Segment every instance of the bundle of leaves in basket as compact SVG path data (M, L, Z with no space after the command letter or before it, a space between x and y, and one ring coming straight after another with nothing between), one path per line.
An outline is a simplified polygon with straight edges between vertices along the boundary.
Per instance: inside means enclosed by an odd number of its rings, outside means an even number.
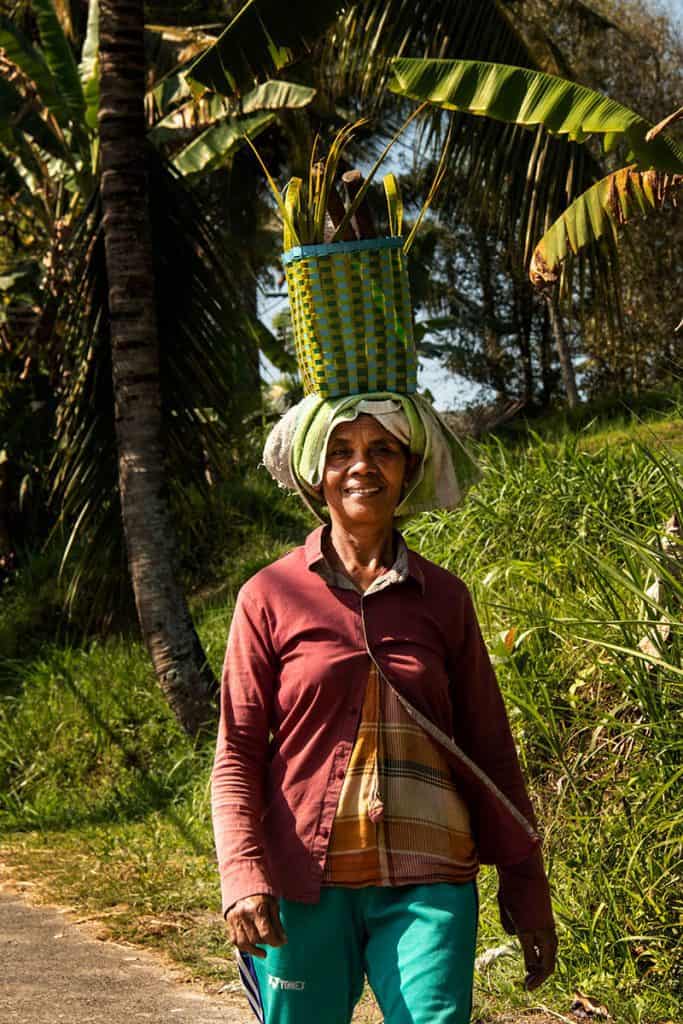
M383 181L388 213L388 235L378 237L367 202L367 192L377 170L393 142L419 112L418 108L386 147L364 181L358 170L341 175L349 201L346 206L335 184L342 151L362 121L340 130L324 160L318 159L317 144L313 146L307 180L291 178L282 197L262 162L284 222L284 264L288 287L296 351L305 393L317 393L325 398L388 391L410 394L417 389L417 361L413 333L413 319L406 259L414 234L438 186L439 172L419 217L405 241L402 236L403 207L395 175L386 174Z

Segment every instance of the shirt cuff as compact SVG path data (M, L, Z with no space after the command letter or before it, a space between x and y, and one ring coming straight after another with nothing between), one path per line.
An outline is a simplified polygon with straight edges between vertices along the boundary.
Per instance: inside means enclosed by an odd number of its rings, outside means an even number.
M229 873L224 873L221 878L221 885L223 914L224 918L229 909L240 899L257 894L278 895L270 883L262 866L253 860L230 865Z
M546 875L540 850L536 850L532 855L517 864L498 869L499 879L498 899L501 923L508 934L553 928L555 927L548 880Z

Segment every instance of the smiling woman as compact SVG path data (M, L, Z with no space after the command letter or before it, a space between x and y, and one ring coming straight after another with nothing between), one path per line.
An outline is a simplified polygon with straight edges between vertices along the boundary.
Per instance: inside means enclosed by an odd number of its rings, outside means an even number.
M301 546L249 579L238 596L224 664L220 725L212 783L213 814L226 920L250 1006L264 1024L349 1024L366 975L389 1024L465 1024L470 1018L477 917L476 877L480 863L496 863L500 876L499 899L504 926L520 936L530 989L553 971L556 943L550 899L535 824L502 700L466 586L458 578L408 549L396 526L405 517L429 508L454 508L478 473L469 455L425 400L411 391L381 390L330 397L328 389L308 395L274 427L264 447L264 464L282 485L296 490L323 523ZM309 379L340 378L340 347L335 347L329 367L318 355L308 366ZM316 331L315 289L306 285L306 334ZM363 345L366 370L377 340L372 337L355 339L354 364ZM387 387L396 362L390 347L385 352L386 377L374 376L378 388ZM367 321L376 315L378 287L393 287L387 276L373 283ZM326 347L327 329L320 327L318 353ZM411 332L399 330L405 360L405 339Z
M327 448L321 491L334 523L344 530L362 527L373 529L380 527L391 534L394 512L402 497L405 488L419 460L396 436L386 429L373 417L365 412L355 420L339 424L332 432ZM406 416L404 426L408 428Z

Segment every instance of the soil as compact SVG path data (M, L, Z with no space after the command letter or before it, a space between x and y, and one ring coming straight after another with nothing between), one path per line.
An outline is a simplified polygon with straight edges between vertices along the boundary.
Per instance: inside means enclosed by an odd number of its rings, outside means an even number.
M140 1024L144 1022L171 1024L253 1024L240 992L209 995L182 981L182 975L142 948L97 939L91 934L92 928L74 923L65 911L56 908L30 906L19 894L0 890L0 961L2 968L0 979L0 1019L6 1024L100 1024L104 1019L110 1024Z

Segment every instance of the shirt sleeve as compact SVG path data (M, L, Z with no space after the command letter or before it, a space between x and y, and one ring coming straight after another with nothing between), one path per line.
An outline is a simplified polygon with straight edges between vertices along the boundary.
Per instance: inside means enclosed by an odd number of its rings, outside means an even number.
M454 731L457 742L522 814L533 827L537 827L534 812L527 792L503 700L477 619L471 596L465 587L462 645L458 645L451 675L451 697L454 715ZM498 898L503 926L510 931L524 931L550 927L554 925L548 883L540 850L536 850L525 860L515 865L497 868L499 879Z
M242 590L238 597L231 625L222 676L220 721L211 784L212 817L221 883L223 914L239 899L259 893L273 893L266 866L261 821L263 813L270 719L277 669L277 660L272 646L270 629L264 609L256 607Z

